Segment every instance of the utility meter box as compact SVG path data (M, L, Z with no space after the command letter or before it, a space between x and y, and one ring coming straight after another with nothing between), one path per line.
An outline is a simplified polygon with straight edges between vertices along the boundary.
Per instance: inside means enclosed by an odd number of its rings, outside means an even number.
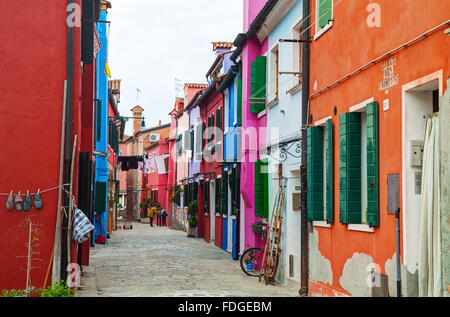
M414 167L422 167L423 158L424 146L424 141L413 140L412 142L411 140L411 166Z

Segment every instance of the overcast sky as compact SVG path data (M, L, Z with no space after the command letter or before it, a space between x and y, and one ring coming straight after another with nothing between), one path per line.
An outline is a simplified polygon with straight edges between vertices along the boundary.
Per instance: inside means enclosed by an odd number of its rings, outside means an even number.
M242 32L243 24L243 0L111 0L112 6L108 14L108 20L111 21L108 58L113 79L122 79L119 111L122 116L131 116L130 109L136 105L136 88L140 89L139 104L145 110L144 115L147 128L157 125L160 119L163 124L171 122L168 113L173 109L175 94L175 77L183 83L194 82L206 83L205 75L215 58L211 42L218 41L226 41L233 42L238 33ZM131 134L131 120L126 126L126 134Z

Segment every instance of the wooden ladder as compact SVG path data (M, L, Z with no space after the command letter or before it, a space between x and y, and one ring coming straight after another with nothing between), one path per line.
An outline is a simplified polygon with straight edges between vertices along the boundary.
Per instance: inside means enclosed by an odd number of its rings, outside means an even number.
M268 283L274 284L278 265L279 257L281 253L280 242L283 218L281 214L285 201L286 183L287 179L283 178L281 180L279 189L276 194L274 202L273 210L264 249L263 259L259 277L259 283L263 277L267 286Z

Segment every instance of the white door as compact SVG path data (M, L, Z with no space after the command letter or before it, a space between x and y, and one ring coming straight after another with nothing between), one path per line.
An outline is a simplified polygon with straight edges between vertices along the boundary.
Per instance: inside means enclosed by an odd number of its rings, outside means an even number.
M215 189L216 183L214 182L210 182L210 228L211 233L210 240L211 242L215 240L215 194Z

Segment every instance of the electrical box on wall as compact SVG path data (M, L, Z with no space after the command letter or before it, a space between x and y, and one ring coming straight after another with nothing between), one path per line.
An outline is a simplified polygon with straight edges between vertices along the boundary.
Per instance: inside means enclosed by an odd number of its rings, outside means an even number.
M292 193L292 202L293 210L296 211L300 211L301 207L301 193Z
M411 167L420 167L422 166L423 156L424 146L424 142L422 141L411 141Z

